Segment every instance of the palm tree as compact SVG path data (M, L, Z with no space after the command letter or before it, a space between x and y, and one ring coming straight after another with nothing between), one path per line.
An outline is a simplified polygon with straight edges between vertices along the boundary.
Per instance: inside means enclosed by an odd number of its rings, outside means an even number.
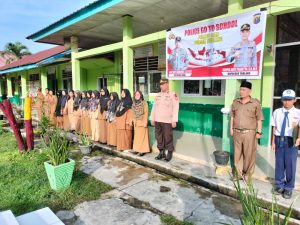
M10 43L12 42L10 42L5 45L4 51L1 52L1 56L8 55L12 55L16 57L17 59L21 59L23 56L27 55L31 55L31 53L28 48L28 47L24 45L20 42ZM13 57L6 60L6 64L8 64L15 60L15 58Z

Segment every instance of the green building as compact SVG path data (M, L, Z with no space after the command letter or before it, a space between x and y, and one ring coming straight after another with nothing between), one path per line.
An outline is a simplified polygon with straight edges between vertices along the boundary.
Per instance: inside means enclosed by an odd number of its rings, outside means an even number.
M280 105L280 98L282 91L286 88L293 88L300 97L300 38L300 0L279 0L275 1L259 0L248 1L238 0L156 0L150 1L142 0L99 0L71 14L31 35L27 38L37 42L48 43L63 46L71 52L70 62L57 60L51 62L55 68L55 79L58 89L69 88L76 90L99 89L106 85L110 91L120 92L121 86L132 90L141 89L151 105L155 95L159 90L159 79L166 76L166 33L169 28L180 26L201 21L206 21L260 9L267 9L267 20L261 80L252 80L253 88L252 96L258 98L261 102L265 119L263 123L263 136L259 143L255 176L264 179L268 177L274 177L274 153L270 151L271 134L270 119L272 111ZM176 154L183 158L213 166L214 159L212 152L221 149L232 152L231 140L229 136L229 115L221 112L222 108L229 108L232 102L238 95L240 80L184 80L182 81L170 81L170 88L176 92L180 100L179 122L175 132L175 144ZM27 69L17 72L5 71L0 68L0 74L5 74L6 82L2 78L1 87L7 86L7 92L11 95L12 78L20 74L22 85L29 81L33 69ZM46 73L53 66L40 64L36 69L42 89L48 86L51 79ZM155 146L153 135L151 143ZM27 90L23 90L22 86L23 97Z

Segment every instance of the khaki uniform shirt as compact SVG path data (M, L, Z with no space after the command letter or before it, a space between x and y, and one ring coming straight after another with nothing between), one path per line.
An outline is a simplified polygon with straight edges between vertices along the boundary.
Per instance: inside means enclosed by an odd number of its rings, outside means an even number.
M244 104L240 101L242 100L238 98L233 101L230 114L233 119L233 128L236 129L249 129L256 130L257 126L257 121L262 120L264 119L261 106L259 100L250 97L250 101Z
M166 123L178 122L179 100L175 92L168 91L167 93L161 92L156 95L151 113L150 120L153 121L159 122Z

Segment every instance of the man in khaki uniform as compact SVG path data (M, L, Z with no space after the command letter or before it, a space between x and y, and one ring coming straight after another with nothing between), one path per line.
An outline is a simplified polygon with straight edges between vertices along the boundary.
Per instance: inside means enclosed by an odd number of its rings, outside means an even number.
M255 99L250 96L251 92L252 84L246 81L242 81L240 88L240 98L234 100L231 107L231 112L230 129L230 133L233 138L234 150L234 167L235 165L234 176L235 175L234 179L242 179L242 175L247 182L254 171L256 160L257 139L261 138L262 132L262 124L263 116L261 106L259 100Z
M157 147L160 152L158 156L155 159L159 160L164 158L168 163L172 159L172 155L174 150L173 139L173 133L172 129L175 128L178 121L179 101L177 96L175 92L169 91L169 84L167 79L160 79L160 86L161 92L156 95L153 105L150 118L151 124L155 126L155 137L157 141ZM167 156L165 154L165 149L168 151Z

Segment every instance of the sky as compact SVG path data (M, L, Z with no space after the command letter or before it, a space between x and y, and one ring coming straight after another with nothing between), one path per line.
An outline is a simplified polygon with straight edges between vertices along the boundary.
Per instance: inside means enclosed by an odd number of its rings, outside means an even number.
M0 0L0 51L4 49L6 43L20 41L24 45L28 47L30 52L35 53L55 46L53 45L33 42L32 40L27 40L26 37L38 31L85 6L96 0Z

